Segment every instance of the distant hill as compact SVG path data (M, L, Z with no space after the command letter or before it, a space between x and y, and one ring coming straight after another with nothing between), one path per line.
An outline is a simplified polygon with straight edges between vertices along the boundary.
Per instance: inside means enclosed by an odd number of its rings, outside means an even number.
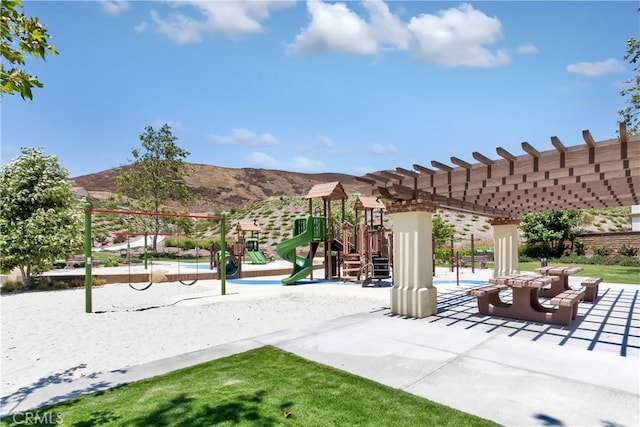
M368 186L356 180L355 176L337 173L326 173L310 174L264 169L242 168L227 168L209 165L188 163L192 171L185 181L197 198L187 209L194 213L228 211L279 196L305 196L314 185L337 181L341 182L348 194L368 191ZM130 168L129 165L100 172L76 177L71 179L76 187L83 187L92 198L101 200L117 190L116 181L121 172Z
M264 169L243 168L239 169L200 164L190 164L193 173L185 180L191 189L199 198L188 207L190 213L209 213L232 212L231 218L232 222L243 219L257 219L264 231L263 236L266 243L271 247L290 232L290 221L294 214L305 212L307 208L303 198L314 185L331 182L340 181L348 194L352 196L359 194L369 195L370 189L368 185L356 180L355 176L337 173L310 174ZM488 243L493 239L492 228L488 223L488 218L482 216L439 209L439 215L456 230L456 241L468 242L472 233L478 241ZM630 230L629 208L609 208L584 211L582 227L589 232L604 232ZM93 200L102 200L117 190L116 181L119 174L131 166L125 166L91 174L72 178L74 185L83 188ZM387 222L386 227L392 227L392 222Z

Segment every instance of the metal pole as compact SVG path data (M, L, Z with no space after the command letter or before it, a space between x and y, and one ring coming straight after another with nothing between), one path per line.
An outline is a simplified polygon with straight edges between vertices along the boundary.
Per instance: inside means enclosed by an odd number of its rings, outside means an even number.
M472 273L475 273L475 249L474 238L474 234L471 234L471 257Z
M144 234L144 267L146 271L148 264L147 260L148 256L147 249L147 234Z
M459 253L457 250L455 254L456 273L456 286L459 286L460 284L459 271Z
M218 265L219 273L221 281L221 295L226 295L226 218L224 215L220 225L221 235L220 252L221 256Z
M92 313L92 261L91 257L92 253L92 241L91 237L92 233L91 225L92 219L92 203L88 200L85 204L85 214L84 218L85 248L85 313Z

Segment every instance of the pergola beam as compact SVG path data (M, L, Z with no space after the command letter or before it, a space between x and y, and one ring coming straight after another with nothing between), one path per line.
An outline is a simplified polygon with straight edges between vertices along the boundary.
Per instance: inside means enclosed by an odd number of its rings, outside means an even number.
M456 165L465 169L471 169L472 165L469 163L461 159L452 156L450 159L452 163Z
M526 142L522 142L522 149L531 156L535 158L539 158L540 156L540 152L533 147L527 142L525 141Z
M552 136L551 139L552 144L556 149L559 153L564 153L568 150L567 149L562 143L558 137L554 136Z
M387 171L380 171L379 173L384 176L388 178L400 181L401 181L405 178L401 175L400 175Z
M595 142L589 130L583 130L582 132L583 138L586 144L589 148L595 148Z
M419 195L428 194L431 199L443 205L450 204L479 213L484 209L496 209L512 216L528 212L558 209L574 209L638 204L640 184L640 135L628 135L625 124L621 124L619 137L595 142L588 129L581 132L585 144L566 147L557 136L550 137L553 148L541 152L527 142L520 143L524 152L517 156L500 147L496 149L499 159L491 159L477 152L472 154L477 163L469 163L457 157L451 157L451 166L431 160L432 169L416 164L412 165L415 172L396 167L397 174L413 177ZM395 189L388 195L398 197L408 197L411 191ZM392 184L384 181L386 187ZM474 206L470 208L465 203L469 203Z
M627 129L627 123L625 122L620 122L619 125L619 138L621 143L627 143L627 136L628 138Z
M447 172L451 172L453 169L452 167L439 162L434 160L432 160L431 163L432 166L439 169Z
M398 173L404 175L408 177L417 178L419 175L419 173L409 170L399 167L397 167L396 170Z
M496 150L498 155L507 160L511 162L514 162L516 159L516 157L503 148L502 147L498 147Z
M490 166L494 164L494 161L485 156L478 152L473 152L472 155L474 159L485 165Z
M421 173L431 175L435 175L436 173L436 171L420 165L418 164L414 164L413 167L415 170Z

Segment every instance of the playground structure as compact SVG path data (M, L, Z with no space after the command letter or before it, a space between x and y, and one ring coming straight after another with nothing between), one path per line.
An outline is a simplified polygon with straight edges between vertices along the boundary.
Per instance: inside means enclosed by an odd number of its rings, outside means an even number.
M259 246L259 233L262 231L260 226L256 220L239 220L236 226L237 238L237 242L242 245L238 247L238 251L233 251L244 261L247 255L253 264L267 264L269 261L260 249ZM248 237L246 236L247 232L251 233Z
M93 208L91 202L87 202L84 208L85 242L85 313L92 313L92 214L96 213L101 214L109 214L133 216L144 216L157 218L162 217L189 219L202 219L220 221L221 244L220 253L227 253L225 235L226 237L226 228L225 223L227 219L223 216L212 216L181 214L157 212L128 211L122 210L99 209ZM219 268L219 278L221 281L221 295L226 295L226 268L223 269ZM187 283L183 281L188 279L179 277L178 281L186 285L193 285L197 280L197 274L191 278L192 282ZM147 289L153 282L153 274L150 274L149 284L143 289L136 289L141 290ZM142 233L145 237L154 233ZM146 250L146 241L145 243L145 252Z
M385 204L375 197L366 197L360 196L353 207L356 214L354 226L343 221L342 228L342 271L341 280L348 281L359 281L363 287L370 286L375 280L375 286L381 286L382 280L391 278L390 266L392 262L392 239L387 233L384 226L384 218ZM379 223L374 225L374 213L378 212ZM359 212L363 212L364 216L362 223L359 219Z
M341 183L337 181L313 186L305 197L309 202L309 214L294 217L292 237L278 244L277 252L280 257L294 264L293 270L290 276L282 280L282 284L292 284L310 275L313 280L313 260L321 242L324 249L324 279L361 281L362 286L369 286L375 279L379 286L382 279L390 278L389 240L383 225L384 204L375 198L359 198L355 206L357 223L359 210L364 212L364 223L350 224L345 221L345 204L348 197ZM332 201L341 201L341 216L338 220L332 217ZM322 199L322 216L313 215L313 199ZM375 209L379 210L380 224L375 227L373 223ZM298 254L297 249L309 244L306 256Z

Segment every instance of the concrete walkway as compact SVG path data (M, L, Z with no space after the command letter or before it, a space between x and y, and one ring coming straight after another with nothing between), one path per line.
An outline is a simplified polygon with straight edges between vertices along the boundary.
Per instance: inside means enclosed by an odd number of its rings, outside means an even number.
M439 314L423 319L410 319L392 315L388 309L339 318L305 330L289 329L125 369L102 373L67 382L44 384L11 409L13 413L65 400L78 395L108 388L266 345L272 345L301 356L509 426L555 425L562 426L640 426L640 287L606 284L601 287L599 299L594 303L581 303L577 320L569 327L528 322L479 315L474 298L465 295L469 285L445 286L438 293Z

